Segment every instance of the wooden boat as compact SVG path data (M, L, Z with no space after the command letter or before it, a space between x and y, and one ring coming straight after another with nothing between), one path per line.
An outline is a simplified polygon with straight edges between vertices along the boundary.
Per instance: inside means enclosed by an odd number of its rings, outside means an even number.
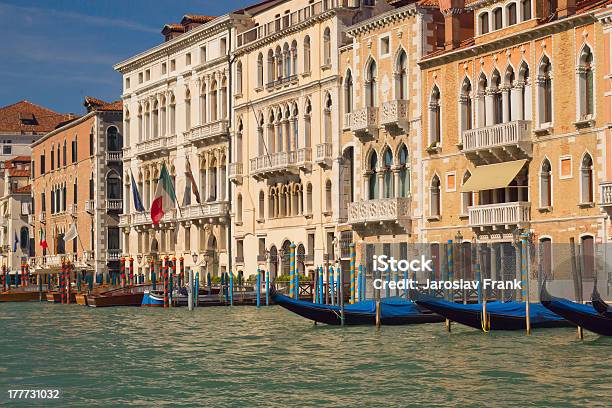
M608 305L601 297L597 290L595 284L594 290L592 294L592 304L594 309L600 314L608 318L612 318L612 306Z
M87 297L87 304L91 307L102 307L125 306L141 306L145 290L149 289L151 285L145 284L147 285L133 285L122 288L114 289L97 294L89 295Z
M543 306L557 314L572 322L576 325L595 333L606 336L612 336L612 318L598 312L593 306L574 302L561 298L555 297L549 294L543 284L541 292L541 302Z
M442 317L421 308L412 301L399 298L388 298L380 300L380 317L382 325L403 325L440 322L445 321ZM341 325L341 311L339 306L320 304L294 299L271 290L271 297L274 302L284 308L305 318L321 323L332 325ZM376 325L376 302L372 300L367 300L344 306L345 325Z
M41 292L34 290L22 290L14 289L16 290L11 290L0 293L0 302L18 302L39 301L41 298ZM46 293L44 290L42 294L44 300L46 297Z
M76 299L76 303L79 305L87 306L87 294L85 293L79 293L75 295Z
M526 330L526 307L525 302L504 302L495 301L486 303L486 320L482 316L483 307L481 303L469 304L461 304L426 295L419 294L415 301L420 305L442 316L451 321L481 330ZM532 328L545 328L574 326L571 322L545 308L540 303L531 303L530 308L530 322Z
M146 307L163 307L164 303L163 292L156 290L149 290L145 291L141 302L141 306Z
M53 291L51 292L47 292L46 294L46 298L48 302L55 303L61 303L61 293L57 291ZM70 294L70 303L76 303L76 295L73 291Z

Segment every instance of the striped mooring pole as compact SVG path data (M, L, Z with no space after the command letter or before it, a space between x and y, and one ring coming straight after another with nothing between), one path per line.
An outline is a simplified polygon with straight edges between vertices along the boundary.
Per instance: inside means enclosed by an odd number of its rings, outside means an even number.
M125 285L125 261L126 261L124 257L121 257L120 262L120 284L123 288Z
M232 271L228 272L229 276L229 292L230 306L233 306L233 301L234 283L234 276Z
M136 283L134 280L134 258L132 257L130 257L129 262L129 270L130 282L131 284L135 284Z
M329 285L331 301L331 304L334 305L336 304L335 291L335 281L333 267L329 265L329 272L330 280Z
M270 282L270 275L269 271L266 271L265 274L265 280L266 302L266 306L269 306L269 302L270 300L269 296Z
M323 271L321 267L320 269L319 278L318 295L319 293L318 299L320 304L323 304L325 299L324 294L324 284Z
M296 246L293 242L290 245L290 297L297 299L299 290L296 286L298 279L296 279L295 258L295 250Z
M356 303L355 302L355 267L356 257L355 244L350 242L349 246L350 264L349 263L350 283L350 304Z
M164 259L163 270L164 292L164 308L168 308L169 306L169 297L168 288L169 290L168 264L169 260L167 256Z
M527 335L531 335L530 312L530 303L528 281L528 269L529 241L529 235L525 233L521 235L521 299L525 302L526 314L525 318Z

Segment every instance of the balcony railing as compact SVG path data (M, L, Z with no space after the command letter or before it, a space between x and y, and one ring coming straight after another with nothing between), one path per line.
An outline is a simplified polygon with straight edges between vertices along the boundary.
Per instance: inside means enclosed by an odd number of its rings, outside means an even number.
M131 214L131 222L133 226L147 225L152 224L151 216L149 211L145 211L143 212L139 212ZM172 222L177 220L176 213L176 209L172 209L165 213L160 222L163 223L167 223Z
M228 121L224 119L213 122L197 126L186 132L184 132L184 136L187 141L194 143L199 143L205 145L215 144L227 139L229 134L228 131Z
M95 210L95 201L93 200L87 200L85 203L85 211L89 213L93 213Z
M235 184L240 184L242 183L243 171L243 165L240 161L235 163L230 163L229 165L228 172L228 176L230 180L231 181L237 183Z
M367 200L349 203L348 210L348 224L363 224L379 222L398 222L405 221L410 219L411 197L400 197L398 198L388 198Z
M469 225L473 227L499 226L523 224L530 222L530 202L512 202L505 203L482 205L470 207L468 209Z
M307 148L301 148L296 151L296 163L298 167L305 170L310 169L310 167L312 160L312 152L310 147L305 147Z
M118 162L122 161L123 156L123 152L121 151L109 151L107 152L106 153L106 161L111 162Z
M106 255L106 260L109 261L119 261L121 257L121 250L119 249L108 249Z
M316 144L315 157L315 163L316 163L324 167L330 167L332 163L332 145L333 144L329 143Z
M109 211L121 211L123 206L123 200L121 199L107 199L106 202L106 210Z
M78 204L73 204L75 203L68 205L68 214L72 216L76 216L77 214L78 208Z
M601 200L601 206L606 207L612 206L612 181L606 181L608 182L603 182L600 184Z
M267 23L259 25L238 35L237 38L237 46L241 47L262 39L273 34L278 33L284 30L288 29L328 11L338 8L343 8L350 7L352 2L348 0L323 0L312 3L303 8L289 14L286 14Z
M290 173L297 173L297 151L291 151L289 152L280 152L257 157L250 160L250 174L257 178L262 178L273 174L289 172Z
M401 131L408 132L409 128L409 104L408 100L392 100L382 104L380 114L380 124L389 130L395 132Z
M176 147L176 136L170 136L166 137L161 137L144 141L137 143L136 148L137 155L142 156L151 156L167 154L169 149Z
M43 210L40 214L39 212L38 218L39 222L44 223L46 219L46 214Z
M345 113L344 116L343 129L351 129L352 121L352 112L350 113Z
M462 150L469 158L479 164L494 163L502 161L514 160L526 158L531 156L532 149L531 134L531 121L519 120L510 122L464 131L462 135Z
M118 226L121 227L126 227L130 226L131 222L131 215L129 214L123 214L119 215L119 222Z
M229 217L229 203L225 201L218 202L210 202L182 207L180 213L177 214L180 220L192 220L204 218L215 218L213 217L224 218Z
M367 107L362 109L357 110L352 113L351 124L351 129L357 137L363 137L372 136L376 133L378 126L378 107Z

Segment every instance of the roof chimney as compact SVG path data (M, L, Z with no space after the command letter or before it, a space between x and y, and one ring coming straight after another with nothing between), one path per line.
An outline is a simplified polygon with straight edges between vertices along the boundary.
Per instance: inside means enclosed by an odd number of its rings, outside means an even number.
M464 12L465 0L439 0L439 8L444 17L445 35L445 49L450 50L458 47L462 39L461 36L461 16Z
M558 14L558 18L564 18L572 15L575 14L576 6L576 0L558 0L558 4L557 8Z

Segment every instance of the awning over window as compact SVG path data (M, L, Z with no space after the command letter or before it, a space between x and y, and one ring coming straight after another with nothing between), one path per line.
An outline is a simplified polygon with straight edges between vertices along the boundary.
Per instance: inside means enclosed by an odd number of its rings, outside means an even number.
M521 170L527 161L528 160L518 160L516 161L506 162L476 167L469 178L462 187L461 192L469 192L494 189L507 187Z

